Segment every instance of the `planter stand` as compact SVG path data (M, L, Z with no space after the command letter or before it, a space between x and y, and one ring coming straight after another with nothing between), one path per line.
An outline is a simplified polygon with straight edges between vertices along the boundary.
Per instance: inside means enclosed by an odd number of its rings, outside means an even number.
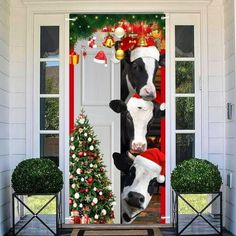
M61 212L61 192L57 193L49 194L30 194L31 196L34 195L52 195L52 196L36 213L32 210L29 207L25 202L20 199L20 196L29 196L29 194L21 194L13 193L12 196L12 206L13 226L13 235L18 235L34 218L38 219L38 221L42 224L54 235L59 235L59 226L60 228L62 223ZM41 211L49 205L55 198L56 200L56 217L56 232L55 232L41 219L39 215ZM20 227L20 228L16 233L15 222L15 199L22 204L22 206L26 208L32 215L32 216L24 225Z
M222 235L223 230L222 219L222 192L212 193L206 193L212 195L212 200L209 201L200 211L195 208L185 197L185 195L191 195L189 194L181 194L177 192L173 192L173 220L176 230L176 235ZM184 214L180 212L179 206L179 202L180 199L195 213L191 214ZM211 213L206 213L207 208L213 206L213 204L217 204L217 200L219 204L219 208L217 212ZM198 195L196 194L190 194L193 195Z

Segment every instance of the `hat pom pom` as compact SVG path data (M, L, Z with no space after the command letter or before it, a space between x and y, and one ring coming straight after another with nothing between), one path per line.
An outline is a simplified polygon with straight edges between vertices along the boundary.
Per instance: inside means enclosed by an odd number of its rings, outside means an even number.
M158 183L164 183L165 181L165 176L164 175L160 175L156 178Z

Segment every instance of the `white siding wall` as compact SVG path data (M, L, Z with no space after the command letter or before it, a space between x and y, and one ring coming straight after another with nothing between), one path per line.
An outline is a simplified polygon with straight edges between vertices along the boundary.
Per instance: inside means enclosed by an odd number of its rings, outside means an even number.
M10 72L11 81L10 79L10 122L11 123L10 130L10 144L11 148L10 151L11 159L10 163L11 165L11 169L14 169L17 164L23 160L26 156L26 97L25 93L26 91L26 9L25 5L23 5L21 0L11 0L11 16L10 23L11 27L10 34L10 53L11 57Z
M225 214L226 218L225 224L228 229L236 235L236 151L235 146L236 142L235 129L235 112L232 120L225 119L225 163L226 175L231 172L233 175L233 188L225 187L225 203L226 205L225 210ZM225 51L224 55L225 65L225 104L228 102L233 103L235 108L235 71L235 12L234 8L235 8L233 0L225 0L224 3L224 47Z
M9 30L10 26L9 22L10 18L10 6L8 0L1 0L0 3L0 235L4 235L8 231L10 224L10 177L9 154Z
M224 111L224 91L223 58L223 15L222 4L220 0L215 0L208 6L208 75L208 99L209 125L208 129L209 135L208 144L209 142L208 151L208 159L215 164L217 164L222 172L222 176L224 176Z

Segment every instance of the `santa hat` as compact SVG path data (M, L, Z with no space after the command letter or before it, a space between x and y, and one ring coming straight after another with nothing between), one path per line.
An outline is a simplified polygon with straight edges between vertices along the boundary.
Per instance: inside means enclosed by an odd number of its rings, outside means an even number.
M94 62L101 64L105 64L106 67L107 65L107 58L105 52L101 50L100 52L99 50L94 59Z
M140 165L144 166L152 171L157 173L157 180L159 183L163 183L165 180L165 176L160 174L164 168L165 162L165 156L159 149L155 148L150 148L152 149L148 149L144 152L137 156L136 157L134 161L134 162L139 164Z
M130 61L132 62L137 59L141 57L143 58L147 57L145 58L153 58L157 60L158 61L159 61L160 55L159 51L158 50L155 46L151 46L147 47L138 47L131 51Z

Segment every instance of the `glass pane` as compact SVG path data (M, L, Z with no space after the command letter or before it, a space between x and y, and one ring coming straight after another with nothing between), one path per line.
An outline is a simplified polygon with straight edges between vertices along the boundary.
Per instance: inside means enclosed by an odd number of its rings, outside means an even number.
M195 114L194 97L177 97L176 100L176 129L179 130L183 130L185 129L190 130L195 129L195 121L194 116Z
M43 58L50 58L54 57L54 58L59 56L59 26L41 26L40 43L40 57Z
M187 62L181 61L177 61L176 64L176 93L194 93L194 62L192 61L185 61Z
M41 62L40 65L40 93L43 94L58 94L59 92L59 62Z
M178 164L185 160L187 160L193 158L195 155L195 134L176 134L176 164Z
M43 130L59 130L59 98L40 98L40 129Z
M59 166L59 135L57 134L41 134L40 137L40 157L43 158L47 158L53 161Z
M183 26L175 26L175 56L178 57L194 57L194 26L185 25Z

